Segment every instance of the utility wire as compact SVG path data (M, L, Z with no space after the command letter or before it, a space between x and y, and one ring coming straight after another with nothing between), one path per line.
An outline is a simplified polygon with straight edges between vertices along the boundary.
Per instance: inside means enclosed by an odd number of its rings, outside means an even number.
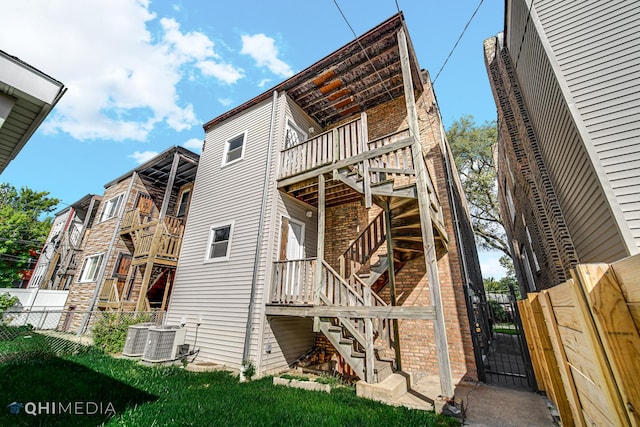
M338 4L337 0L333 0L334 3L344 20L347 25L350 29L360 48L364 54L370 64L373 68L375 72L383 87L389 96L392 101L394 99L381 76L379 72L376 68L357 36L357 35L347 18Z
M452 55L457 47L464 34L477 13L484 0L480 0L478 5L469 19L461 33L450 52L444 62L433 81L433 85L435 83Z
M527 17L524 28L519 48L518 47L518 52L515 63L515 67L513 68L517 69L520 57L521 52L525 41L525 38L528 28L530 22L531 14L532 8L533 10L535 0L532 0L530 6L528 10Z

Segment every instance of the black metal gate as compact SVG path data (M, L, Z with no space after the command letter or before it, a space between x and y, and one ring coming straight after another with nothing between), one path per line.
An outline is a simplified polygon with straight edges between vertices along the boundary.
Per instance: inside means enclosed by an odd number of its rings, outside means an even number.
M485 366L486 383L494 385L521 388L535 390L536 386L529 355L522 329L520 318L515 296L512 292L487 292L486 297L488 312L490 318L489 322L491 326L491 342Z

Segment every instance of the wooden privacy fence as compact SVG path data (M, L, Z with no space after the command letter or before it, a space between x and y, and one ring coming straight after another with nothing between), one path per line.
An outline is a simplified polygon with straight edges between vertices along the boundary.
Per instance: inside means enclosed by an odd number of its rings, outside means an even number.
M539 389L555 402L560 414L563 426L640 426L640 254L612 264L591 264L579 265L571 271L572 279L560 285L538 293L529 294L527 299L518 302L524 329Z

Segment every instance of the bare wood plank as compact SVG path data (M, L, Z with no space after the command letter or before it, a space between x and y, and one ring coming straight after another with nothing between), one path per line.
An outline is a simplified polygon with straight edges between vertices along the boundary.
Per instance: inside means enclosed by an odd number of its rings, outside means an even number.
M557 360L553 351L553 347L541 305L541 299L537 296L528 300L531 302L530 310L535 322L538 341L542 352L544 373L548 393L552 395L558 409L563 425L568 426L574 425L573 415L570 402L560 374L560 369Z
M314 298L315 305L320 305L320 294L322 286L324 251L325 247L324 243L325 235L326 211L325 194L325 178L322 174L318 176L318 215L317 234L316 263L315 267ZM313 330L317 332L319 330L319 323L320 319L316 316L314 319Z
M640 254L623 259L611 265L617 279L620 288L625 298L628 303L640 303Z
M572 366L572 373L581 401L583 410L591 420L597 421L597 426L609 426L614 427L628 424L620 424L613 413L606 411L608 400L606 394L599 389L598 384L594 382Z
M539 391L546 391L549 387L545 372L543 348L539 335L541 326L537 324L532 312L531 301L537 298L537 293L529 293L528 299L516 301L521 315L522 324L528 349L531 357L534 373ZM555 401L555 398L551 399Z
M602 345L606 354L605 362L608 361L614 377L614 385L620 393L622 400L622 406L632 426L640 426L640 387L637 380L637 376L640 371L640 337L619 286L613 273L606 264L577 265L575 272L584 293L592 317L599 334ZM637 412L631 408L638 408Z
M579 398L564 348L561 344L560 335L549 296L549 290L545 290L539 294L539 299L541 310L543 314L547 328L548 334L553 350L554 355L564 389L566 393L568 403L571 410L572 418L575 425L582 427L586 426L581 407Z
M267 304L266 309L266 314L276 316L317 317L373 318L394 319L435 320L435 313L432 307L416 306L374 306L370 307L360 306L337 306L285 305Z

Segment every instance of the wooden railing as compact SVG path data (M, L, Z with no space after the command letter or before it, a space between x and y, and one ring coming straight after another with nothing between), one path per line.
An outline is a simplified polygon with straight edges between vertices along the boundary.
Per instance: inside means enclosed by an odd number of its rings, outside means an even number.
M99 299L100 302L105 302L116 303L120 301L120 296L118 290L117 283L117 279L110 278L112 279L105 279L102 288L100 292Z
M315 258L306 258L308 259L280 261L274 263L271 298L271 303L288 304L305 304L312 305L314 301L313 282L314 284L314 271L316 260Z
M371 183L373 184L387 180L394 180L395 185L406 185L415 182L415 173L411 149L411 145L405 145L393 151L381 154L371 158L367 159L369 172L371 176ZM375 140L368 143L368 150L373 150L397 142L410 139L409 129L405 129Z
M383 211L373 219L368 225L349 246L339 258L340 268L340 273L342 277L349 277L352 273L356 273L371 257L376 250L386 241L386 235L384 221L384 211Z
M360 141L362 140L362 118L357 119L308 139L294 146L287 148L280 153L280 171L278 179L289 177L359 154L362 150Z
M184 223L182 219L173 217L165 217L164 222L155 226L139 232L134 239L134 258L139 259L151 256L172 260L177 260L179 256L181 248L184 227Z

